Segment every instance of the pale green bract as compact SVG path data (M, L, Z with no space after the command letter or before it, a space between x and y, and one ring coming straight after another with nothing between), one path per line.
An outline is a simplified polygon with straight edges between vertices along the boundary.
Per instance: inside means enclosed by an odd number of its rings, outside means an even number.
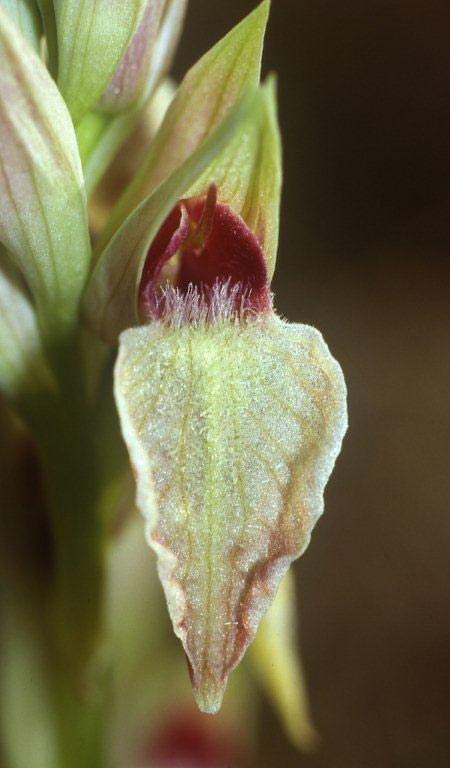
M182 317L124 331L115 372L115 392L121 423L137 482L137 504L147 520L148 541L158 556L159 570L175 631L182 641L191 667L194 692L200 709L213 713L219 709L228 674L239 662L290 563L302 553L308 543L313 526L323 510L323 491L341 446L346 427L346 388L340 367L331 356L319 332L307 326L287 324L272 314L249 320L219 314L213 322L184 323Z
M36 303L41 330L48 336L61 335L76 322L80 297L88 273L91 254L87 223L83 177L74 130L69 114L56 86L39 57L26 42L6 13L0 7L0 56L1 62L0 95L0 240L8 250L13 261L23 275Z
M256 237L264 254L269 283L273 275L275 267L279 232L279 213L282 175L281 164L281 144L277 116L275 81L272 77L260 87L254 108L245 123L228 144L224 151L210 164L205 172L187 192L186 197L205 196L210 184L214 183L217 188L218 199L232 208L235 213L239 214Z
M309 705L306 682L301 662L299 658L298 637L298 624L299 606L296 598L295 577L292 568L283 578L274 601L264 617L249 652L250 660L261 684L277 711L286 731L295 745L302 751L311 751L317 746L319 739L313 725Z
M72 116L74 123L78 122L100 98L115 72L128 45L137 29L147 0L54 0L54 4L58 42L58 85Z
M37 51L39 51L42 31L42 26L40 13L35 0L0 0L0 7L3 7L29 44Z
M38 327L34 310L31 304L23 292L2 264L0 268L0 389L10 400L15 401L43 389L49 390L53 389L55 385L45 359Z

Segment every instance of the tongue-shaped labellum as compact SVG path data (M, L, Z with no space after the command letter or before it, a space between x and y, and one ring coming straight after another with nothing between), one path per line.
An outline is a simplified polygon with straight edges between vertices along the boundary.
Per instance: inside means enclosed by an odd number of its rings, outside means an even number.
M339 451L346 426L346 391L341 369L331 356L319 332L307 326L286 324L273 313L262 254L256 241L241 219L215 200L214 189L204 199L181 201L162 227L149 252L141 284L140 307L149 324L122 332L115 374L115 392L123 430L137 482L137 503L147 520L148 542L158 555L158 566L174 627L186 650L196 699L203 712L215 712L219 709L228 675L241 659L291 562L306 548L312 529L323 508L323 491Z

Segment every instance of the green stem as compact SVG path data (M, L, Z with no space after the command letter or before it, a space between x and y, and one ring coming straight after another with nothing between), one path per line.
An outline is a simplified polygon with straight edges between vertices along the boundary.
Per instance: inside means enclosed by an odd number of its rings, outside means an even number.
M82 161L86 192L89 198L122 145L134 129L141 113L139 109L132 109L126 112L115 115L108 115L92 112L86 115L76 128L77 140Z
M47 497L54 541L55 569L49 621L52 644L51 672L61 764L65 768L102 768L102 698L93 676L95 656L102 636L103 578L102 528L98 510L101 489L96 452L92 409L86 397L79 340L72 339L52 355L59 388L58 394L46 400L45 407L33 408L33 427L42 456Z

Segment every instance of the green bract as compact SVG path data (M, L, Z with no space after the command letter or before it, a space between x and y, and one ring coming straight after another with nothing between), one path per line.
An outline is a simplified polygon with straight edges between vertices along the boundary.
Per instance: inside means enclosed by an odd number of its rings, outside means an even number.
M311 751L317 746L318 736L312 724L305 679L298 653L298 604L296 599L295 578L292 570L289 570L283 578L274 601L262 621L254 642L249 651L250 659L261 683L276 709L292 742L302 750Z
M135 127L137 120L149 126L149 133L152 138L160 125L163 117L174 94L175 87L170 80L164 80L153 94L151 99L138 110L131 110L112 117L98 112L90 112L77 127L77 137L80 145L84 148L85 154L82 159L86 190L88 196L93 192L101 177L113 159L119 147L127 138Z
M249 117L220 155L210 164L205 172L187 192L186 197L205 195L211 182L217 185L218 199L232 208L234 212L239 214L256 236L264 253L269 281L272 277L275 267L279 227L279 211L281 191L281 145L277 120L275 82L273 77L260 88L260 92Z
M187 0L147 0L147 5L139 26L105 92L93 110L87 113L77 126L77 137L80 147L87 192L91 193L121 145L129 135L144 112L171 63L181 31L186 8Z
M29 44L38 52L40 49L40 43L42 31L42 27L40 13L35 0L0 0L0 8L3 7Z
M13 401L19 401L23 398L42 389L54 389L54 382L47 366L34 310L31 304L4 263L4 255L0 254L3 258L0 262L0 388Z
M76 321L79 299L87 276L91 252L88 233L83 179L75 136L69 114L56 86L38 56L27 44L5 12L0 9L0 59L2 63L2 76L0 80L0 240L7 248L14 263L22 273L35 301L40 325L46 335L61 336Z
M75 123L79 121L99 99L104 92L139 24L146 5L146 0L54 0L58 41L58 85Z

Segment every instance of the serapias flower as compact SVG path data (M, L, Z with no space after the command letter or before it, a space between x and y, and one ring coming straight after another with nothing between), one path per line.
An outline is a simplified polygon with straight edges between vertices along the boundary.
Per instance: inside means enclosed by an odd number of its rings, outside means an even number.
M225 283L219 274L211 284L211 272L206 281L165 289L161 306L150 301L151 323L122 333L115 375L116 400L137 483L137 503L148 519L148 540L159 556L159 569L175 629L186 649L196 699L202 711L213 712L219 708L228 674L241 659L289 564L306 548L312 528L323 507L322 492L339 450L346 426L344 381L340 370L317 331L306 326L289 325L275 315L267 298L268 283L252 302L251 290L228 274ZM231 250L224 250L228 259L239 255L239 247L248 235L242 224L242 231L232 229ZM256 269L248 279L260 278Z
M142 276L139 294L139 308L143 321L166 319L171 324L210 322L237 314L242 318L252 314L268 312L272 305L263 251L255 236L240 217L226 204L218 203L216 185L212 183L205 198L192 198L180 201L163 224L149 250Z
M10 557L22 560L24 538L33 560L44 539L48 546L44 584L35 585L35 568L14 569L6 609L16 637L7 629L5 700L14 704L5 722L6 759L15 764L103 765L105 745L111 745L116 762L131 763L143 717L175 701L187 712L191 705L182 654L165 653L161 617L136 587L145 574L146 562L124 532L124 520L134 512L134 483L114 412L107 344L120 346L114 373L115 399L137 489L137 503L146 519L147 540L155 552L174 630L184 644L197 703L204 712L218 711L229 675L253 640L263 614L273 601L253 651L254 664L293 738L304 745L313 739L293 640L293 600L286 570L304 549L323 504L322 494L346 429L345 383L319 332L304 325L290 325L276 315L271 288L278 242L281 160L274 77L260 85L261 52L270 3L266 0L202 58L187 74L133 166L132 179L101 233L88 227L88 199L117 148L149 108L148 97L167 61L185 0L137 0L82 2L75 0L0 0L0 388L8 425L7 453L16 441L16 423L25 432L40 469L31 505L41 514L38 537L30 520L28 495L6 500L13 535ZM245 667L236 673L226 704L236 723L244 704L250 720L255 709ZM17 725L31 712L38 713L28 742ZM106 566L115 535L123 571ZM153 743L157 727L141 730Z
M323 508L323 491L339 451L346 428L346 391L342 372L316 329L284 322L274 312L270 286L276 254L280 189L280 149L273 80L254 91L247 91L259 75L260 53L269 4L264 3L205 57L216 65L211 83L202 59L194 68L203 95L199 103L190 72L182 83L142 166L146 168L113 214L111 226L120 225L99 258L86 299L86 315L92 327L108 342L120 338L115 374L115 397L137 485L137 504L147 520L147 540L158 556L158 567L174 628L186 651L195 697L201 710L213 713L219 709L229 673L239 663L289 566L306 548L312 529ZM210 93L216 100L213 113L224 117L216 124L205 104ZM247 73L231 91L232 72ZM192 136L184 124L189 105L199 105L189 113ZM123 222L131 197L138 205ZM175 156L182 160L168 176ZM164 158L170 170L161 178Z

